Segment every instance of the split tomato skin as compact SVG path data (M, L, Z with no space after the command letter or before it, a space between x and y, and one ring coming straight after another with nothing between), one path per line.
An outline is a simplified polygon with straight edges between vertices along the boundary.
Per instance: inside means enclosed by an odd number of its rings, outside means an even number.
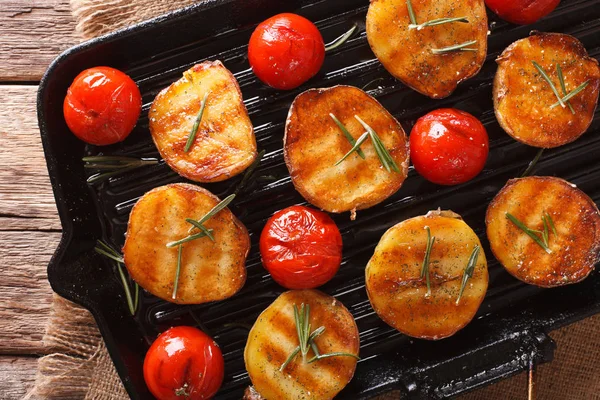
M420 118L413 128L410 137L410 156L414 166L418 173L431 182L442 185L454 185L464 183L472 179L482 171L485 165L489 151L489 139L484 126L479 120L470 114L460 110L447 108L435 110Z
M169 329L160 335L151 346L146 355L144 362L144 379L151 393L159 400L200 400L212 398L218 391L222 383L224 375L224 361L221 351L212 338L196 328L184 326Z
M491 10L503 19L509 22L516 24L525 25L534 23L543 17L549 14L557 7L561 0L486 0L485 3Z
M275 213L268 221L262 232L260 240L260 248L263 264L277 283L288 289L310 289L318 287L329 281L338 272L342 258L342 237L335 223L326 213L302 206L293 206Z
M290 13L283 13L272 17L259 24L250 39L248 50L249 62L255 75L264 83L274 88L282 90L288 90L296 88L317 74L323 65L325 54L325 47L323 39L319 30L312 22L301 16Z
M135 82L126 74L116 69L109 67L95 67L83 71L75 79L69 88L63 104L63 111L66 123L73 134L87 143L100 146L113 144L123 141L131 132L135 126L140 115L142 103L140 91Z

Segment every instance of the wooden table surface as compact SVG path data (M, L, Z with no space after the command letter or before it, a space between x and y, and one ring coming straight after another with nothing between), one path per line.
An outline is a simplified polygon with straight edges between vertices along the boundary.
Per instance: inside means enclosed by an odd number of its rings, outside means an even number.
M42 339L50 311L52 295L46 276L47 264L59 241L61 229L48 176L37 125L36 110L36 95L39 81L48 65L60 52L81 41L75 32L75 23L71 15L68 0L0 0L0 243L0 300L0 400L21 399L34 381L38 357L48 353L50 349L44 347Z

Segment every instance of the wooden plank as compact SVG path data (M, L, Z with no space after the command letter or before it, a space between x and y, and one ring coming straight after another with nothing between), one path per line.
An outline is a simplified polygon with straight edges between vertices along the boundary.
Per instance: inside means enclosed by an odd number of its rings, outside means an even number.
M0 354L44 354L48 352L42 340L50 314L52 301L52 291L47 280L47 265L60 239L60 232L10 231L0 233L0 274L3 278L0 282L0 348Z
M22 1L0 0L0 25L2 32L0 36L0 82L7 81L38 81L45 71L49 63L61 52L80 41L79 37L75 32L75 22L70 11L70 5L68 0L30 0Z
M0 356L0 397L4 400L13 400L22 399L34 383L37 367L37 358L31 357Z
M35 102L37 91L37 86L0 86L0 151L0 217L10 219L11 230L19 229L28 230L37 228L32 220L23 220L23 225L19 225L19 218L36 218L38 223L46 229L54 230L61 229L50 184L38 129Z

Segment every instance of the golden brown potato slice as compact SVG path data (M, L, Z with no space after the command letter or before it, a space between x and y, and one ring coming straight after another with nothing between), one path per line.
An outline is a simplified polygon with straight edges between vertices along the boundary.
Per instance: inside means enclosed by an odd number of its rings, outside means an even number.
M188 184L172 184L156 188L145 194L135 205L130 215L126 239L123 251L126 266L132 278L147 291L165 300L181 304L199 304L229 298L241 289L246 279L245 261L250 247L250 240L246 228L226 207L204 223L205 227L213 230L214 242L206 237L183 244L181 268L176 298L172 298L177 267L178 248L167 248L166 244L187 237L191 225L186 222L186 218L199 220L220 202L218 198L206 190L197 186Z
M304 361L300 353L280 372L280 367L299 344L294 315L294 305L300 308L302 304L310 305L310 316L311 332L323 326L325 331L314 340L321 354L341 352L359 355L359 333L353 317L343 304L332 297L315 290L295 290L283 293L260 315L250 331L244 354L245 364L255 390L265 399L292 400L308 399L323 400L331 399L342 390L353 377L357 362L355 358L343 356L321 359L311 363L306 362L315 355L311 350Z
M597 60L590 58L582 44L575 38L566 34L550 33L535 33L531 36L517 41L509 46L497 60L499 66L494 83L494 102L497 119L504 130L515 139L528 145L544 148L551 148L567 144L579 138L590 126L597 105L600 82L600 70ZM552 81L562 99L564 95L559 79L557 65L561 67L567 92L571 92L587 81L589 86L569 100L573 110L568 107L552 107L558 100L551 87L532 62L538 63Z
M170 167L184 177L197 182L216 182L225 180L242 172L253 162L257 154L253 127L244 104L238 83L230 71L226 69L220 61L200 63L185 72L182 78L158 94L149 111L150 130L153 139L161 155ZM189 151L185 152L186 143L201 109L201 103L207 93L206 106L193 143Z
M373 98L358 88L347 86L336 86L328 89L311 89L299 95L292 104L287 120L284 141L284 157L294 185L306 200L326 211L337 213L366 209L385 200L399 189L406 178L409 161L408 142L402 126ZM365 156L364 160L355 152L337 166L335 164L353 147L329 114L334 115L348 130L356 141L366 131L355 116L360 118L375 130L401 172L388 171L383 167L370 138L360 146Z
M383 65L392 75L413 89L434 99L445 98L453 92L459 83L477 74L484 63L487 51L487 16L483 0L412 0L412 5L418 24L442 18L454 18L465 17L469 23L456 22L410 29L411 22L406 0L371 0L366 22L367 37L372 50ZM463 47L476 51L452 51L436 54L438 50L473 41L477 42Z
M596 205L588 196L571 184L561 179L553 177L529 177L510 180L489 205L486 216L487 234L494 255L510 274L527 283L545 287L552 287L579 282L589 275L600 258L600 214ZM507 212L528 228L539 231L536 235L544 243L542 234L544 227L543 216L550 216L548 223L548 252L507 217Z
M479 239L472 229L456 214L447 211L434 211L426 215L408 219L392 227L384 234L366 268L366 286L369 299L375 311L384 321L404 334L418 338L435 340L449 337L467 325L474 317L485 296L488 285L487 261ZM431 237L436 239L431 247L429 269L431 291L428 295L427 281L426 276L422 277L422 268L427 246L427 235L426 226L430 229ZM476 246L480 248L471 277L467 282L463 293L458 302L465 271Z

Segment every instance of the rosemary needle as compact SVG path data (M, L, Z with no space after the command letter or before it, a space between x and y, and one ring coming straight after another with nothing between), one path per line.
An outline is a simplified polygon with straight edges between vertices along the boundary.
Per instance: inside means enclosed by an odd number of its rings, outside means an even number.
M435 237L432 237L431 234L430 227L426 225L425 229L427 232L427 242L425 254L422 265L421 272L421 279L426 278L427 292L425 297L430 297L431 293L430 274L429 270L430 260L430 256L432 249L433 245L435 242Z
M396 163L389 152L385 147L375 130L372 128L358 116L356 114L355 117L363 126L369 135L373 144L375 150L380 160L381 164L385 167L388 172L394 171L399 173L400 170Z
M461 299L467 283L469 279L473 276L474 270L477 263L478 258L480 251L480 245L475 245L473 249L472 253L468 261L464 272L460 290L459 295L456 301L456 305L459 305Z
M468 19L465 17L455 17L451 18L440 18L428 21L421 24L412 24L412 23L408 26L409 30L415 29L420 30L426 27L439 25L449 23L459 22L464 23L469 23Z
M559 105L564 108L566 106L565 105L556 87L550 78L544 70L537 62L533 61L532 62L532 63L539 72L543 78L549 85L551 89L557 98L558 100Z
M139 301L139 286L134 281L135 295L135 300L132 296L128 278L122 267L124 263L123 257L114 249L99 239L94 249L97 253L107 257L115 262L120 279L123 286L128 307L131 315L135 315Z
M354 33L358 27L355 23L348 31L334 40L330 43L326 45L325 46L325 52L333 50L337 48L346 42Z
M181 267L181 263L183 246L179 245L178 249L177 262L176 273L174 282L174 286L172 295L172 299L175 300L177 296L178 287L180 274Z
M412 6L412 4L411 0L406 0L407 9L408 9L409 18L411 22L411 25L418 25L418 24L414 10Z
M354 147L356 145L356 141L354 138L347 129L336 116L332 113L329 113L330 116L338 127L342 132L350 144L352 145L354 150L350 151L357 151L357 153L361 158L365 159L365 155L363 151L358 146L355 150Z
M520 221L510 213L506 213L506 218L508 219L515 225L525 233L532 239L550 255L552 251L548 246L536 233L537 231L531 229L526 226Z
M202 120L206 105L208 96L210 95L208 91L204 96L204 97L201 103L200 110L196 118L195 122L189 135L183 152L189 152L194 141L201 122Z
M369 138L369 134L370 133L366 132L364 134L360 136L358 140L354 143L354 145L349 152L348 152L339 160L333 165L337 166L341 163L354 152L356 151L360 151L360 146Z
M454 45L443 48L437 49L431 49L432 53L437 55L442 54L458 51L471 51L475 52L478 50L475 48L469 48L468 46L478 43L476 42L478 41L474 40L470 41L459 44Z
M561 66L557 62L556 67L557 73L563 94L564 96L568 95ZM567 99L567 101L563 100L568 106L572 113L573 114L575 114L575 111L571 104Z
M589 81L586 81L579 86L564 97L560 100L564 102L568 101L575 96L585 89L589 84ZM549 107L552 109L560 105L560 102L558 102Z

